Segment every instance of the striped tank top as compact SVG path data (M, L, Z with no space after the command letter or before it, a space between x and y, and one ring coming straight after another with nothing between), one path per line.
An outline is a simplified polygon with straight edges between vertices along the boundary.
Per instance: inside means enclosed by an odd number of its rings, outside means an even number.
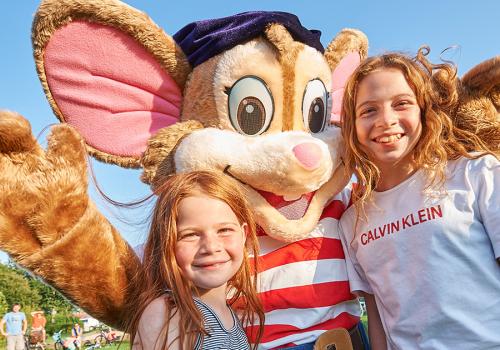
M206 304L197 298L194 298L195 303L203 318L205 328L208 333L208 336L198 335L194 349L197 350L249 350L250 348L248 340L239 320L231 308L230 308L234 324L232 328L228 330L225 328L217 314Z

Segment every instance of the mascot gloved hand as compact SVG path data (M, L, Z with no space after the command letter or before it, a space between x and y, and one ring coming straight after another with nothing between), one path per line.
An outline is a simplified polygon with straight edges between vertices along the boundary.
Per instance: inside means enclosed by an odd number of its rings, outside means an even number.
M120 291L127 290L129 279L136 273L139 262L133 251L90 201L87 193L86 152L83 141L77 132L66 124L55 126L48 140L47 152L41 148L32 134L29 123L23 117L11 112L0 112L0 199L0 236L1 248L9 253L15 261L28 268L62 291L71 300L85 309L90 308L96 316L116 325L122 316L125 295ZM112 290L99 287L103 282L113 285Z
M357 30L343 30L328 46L324 54L318 33L304 28L295 16L278 12L255 12L189 24L172 37L166 34L144 14L117 1L44 1L36 14L33 30L34 51L39 76L50 104L59 119L75 128L82 137L87 151L98 159L125 167L143 167L142 180L156 188L169 174L194 170L212 170L237 179L245 188L256 213L261 232L262 264L260 294L267 315L262 349L312 342L328 330L347 329L338 337L346 347L355 342L359 311L356 299L349 291L344 258L335 223L349 200L348 174L344 174L341 164L342 144L339 129L328 127L330 99L337 120L344 82L367 52L367 39ZM78 215L63 209L71 199L72 191L58 192L44 222L34 219L45 198L35 190L31 208L19 211L9 204L22 199L23 192L2 197L0 246L22 264L41 276L90 313L111 325L120 326L126 323L126 306L133 287L129 282L140 268L140 263L129 247L89 201L84 190L78 196L86 208ZM61 160L52 171L42 167L29 167L6 178L5 187L21 182L28 185L31 173L39 173L49 189L76 179L50 176L51 172L66 175ZM81 240L79 250L102 246L107 259L86 258L83 270L80 255L70 250L53 248ZM3 158L12 158L17 143L1 141ZM86 189L84 160L82 156L77 184ZM72 138L55 138L55 143L77 149ZM49 227L50 220L60 220L65 229ZM25 153L44 153L37 148L24 147ZM73 286L87 286L84 296ZM48 231L52 232L50 241L41 239ZM6 114L4 120L19 118Z

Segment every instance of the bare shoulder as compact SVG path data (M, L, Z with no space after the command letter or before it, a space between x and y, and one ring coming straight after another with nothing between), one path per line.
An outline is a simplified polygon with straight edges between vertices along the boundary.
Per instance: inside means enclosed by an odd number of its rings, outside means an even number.
M167 310L166 297L162 296L155 299L146 307L141 316L138 327L138 333L136 336L142 345L136 347L134 343L134 348L141 349L162 349L166 334L167 324L168 321L168 343L171 344L170 349L177 349L176 345L173 341L178 335L178 328L179 318L178 313L172 311L172 317L168 318L169 311Z
M166 296L162 296L152 300L149 304L144 310L141 316L140 322L147 321L150 325L150 322L156 323L161 320L165 320L167 314L166 303Z

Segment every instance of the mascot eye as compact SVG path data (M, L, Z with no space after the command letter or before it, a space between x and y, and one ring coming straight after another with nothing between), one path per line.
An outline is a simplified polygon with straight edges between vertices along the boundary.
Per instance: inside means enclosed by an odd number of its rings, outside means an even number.
M318 79L315 79L310 81L307 85L304 93L302 109L304 121L304 125L313 133L317 133L324 130L326 123L328 104L328 93L322 81Z
M251 136L258 135L266 131L269 126L273 116L274 110L273 98L270 91L264 82L260 78L253 76L248 76L240 79L232 86L228 94L228 105L230 120L233 126L238 132Z

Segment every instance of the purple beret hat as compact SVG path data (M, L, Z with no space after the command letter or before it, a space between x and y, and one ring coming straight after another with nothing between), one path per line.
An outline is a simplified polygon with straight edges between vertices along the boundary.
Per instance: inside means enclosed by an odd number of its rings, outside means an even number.
M324 49L320 41L321 32L317 30L309 30L302 26L298 18L293 14L282 12L252 11L217 19L212 19L194 22L187 25L179 31L173 37L186 55L193 68L214 56L237 45L257 37L262 34L268 24L275 23L283 25L290 33L294 39L314 48L323 53Z

